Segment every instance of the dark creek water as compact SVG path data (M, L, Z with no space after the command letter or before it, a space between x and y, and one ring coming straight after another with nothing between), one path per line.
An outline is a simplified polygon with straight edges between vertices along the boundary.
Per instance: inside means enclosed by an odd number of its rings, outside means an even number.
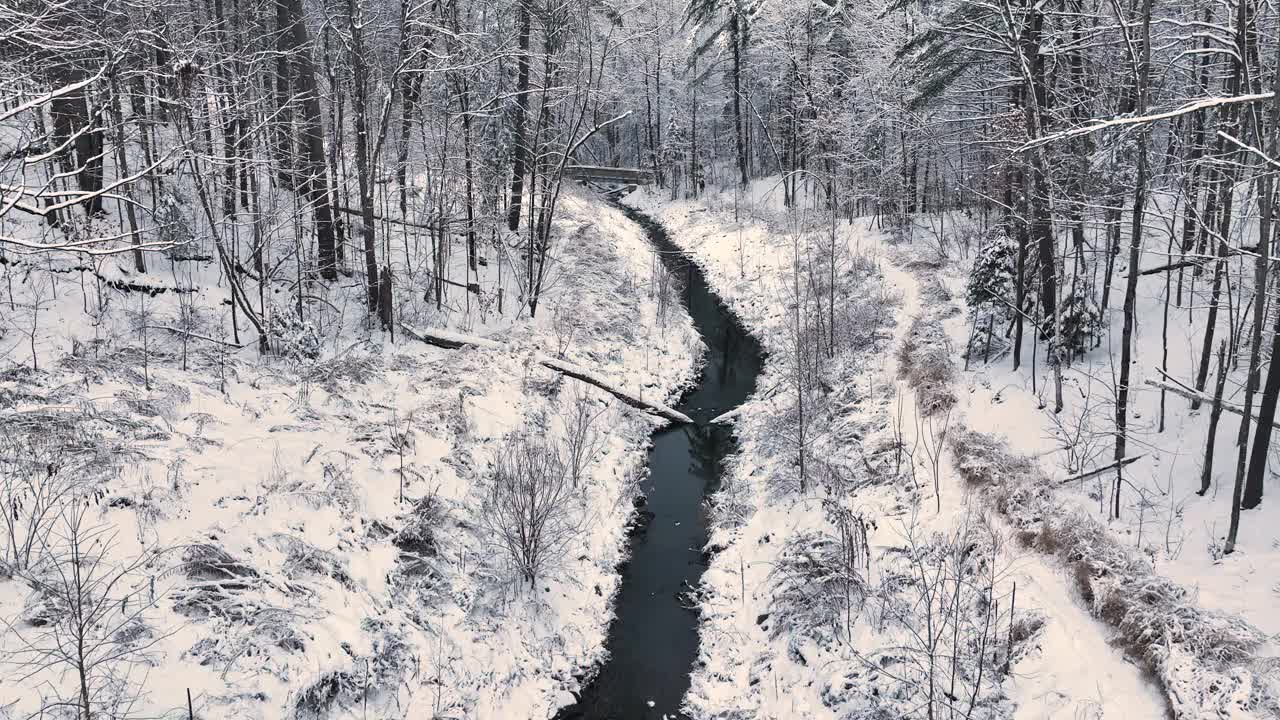
M668 271L684 284L683 302L708 348L706 362L699 383L687 393L677 408L694 419L695 425L661 429L653 435L649 461L650 476L643 487L648 502L642 510L651 513L646 527L635 535L616 600L616 615L605 642L610 656L576 703L557 714L559 720L670 720L686 717L679 710L698 651L697 614L684 594L697 586L706 565L701 551L709 538L703 500L718 487L723 461L735 448L728 428L708 424L711 419L741 404L754 390L762 359L760 347L709 289L701 272L669 239L661 226L643 214L627 209L627 214L644 227Z

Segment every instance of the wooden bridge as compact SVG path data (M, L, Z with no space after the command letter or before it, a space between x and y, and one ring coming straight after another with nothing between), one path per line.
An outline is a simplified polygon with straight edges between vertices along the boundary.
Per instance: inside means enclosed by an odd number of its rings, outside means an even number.
M574 179L587 183L602 185L647 185L653 183L653 171L636 168L624 168L578 165L570 165L565 168L565 176Z

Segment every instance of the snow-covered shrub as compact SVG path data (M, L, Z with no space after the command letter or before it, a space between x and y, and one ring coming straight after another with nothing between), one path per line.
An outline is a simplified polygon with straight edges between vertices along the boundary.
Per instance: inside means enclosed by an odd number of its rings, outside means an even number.
M1079 357L1100 343L1102 325L1099 310L1091 298L1077 289L1062 300L1058 308L1058 323L1061 327L1061 331L1063 346L1072 357ZM1054 337L1057 333L1057 328L1051 322L1046 329L1048 337ZM1051 353L1050 358L1054 357L1056 353Z
M666 267L660 263L656 267L656 282L657 286L655 291L657 303L657 318L660 329L664 334L672 318L679 311L685 291L683 280L679 275L667 271Z
M125 382L142 387L146 381L141 370L143 363L143 352L141 347L127 345L112 349L106 349L103 342L90 345L81 345L86 349L92 347L93 351L64 355L58 362L65 369L86 378L90 382L99 383L112 380Z
M21 645L7 647L6 662L32 677L34 672L50 672L33 698L40 706L22 716L63 717L67 707L84 708L83 714L73 713L75 717L88 717L91 708L95 717L126 717L111 710L137 690L126 681L131 672L148 661L146 654L156 641L146 625L145 613L154 607L154 592L149 599L145 590L149 567L159 559L155 552L145 549L137 554L126 553L112 526L93 524L99 513L90 502L65 502L51 511L57 515L57 528L44 548L40 564L15 575L35 593L22 612ZM6 630L18 630L5 619ZM59 682L60 677L76 680L72 683Z
M330 710L336 703L347 702L361 695L362 689L361 677L349 670L337 670L323 673L305 686L294 697L292 703L292 719L297 720L319 720L330 717Z
M954 466L959 474L971 487L985 488L998 511L1007 516L1014 526L1020 530L1039 526L1043 510L1053 492L1049 480L1030 459L1012 452L1004 440L996 436L961 428L954 433L950 445Z
M277 447L273 450L272 463L261 483L262 492L256 497L255 513L264 511L270 502L278 500L299 500L314 508L335 507L349 514L359 506L359 495L353 479L349 458L341 456L334 462L325 461L321 463L321 472L318 478L315 473L303 471L291 472L294 463L286 458Z
M975 248L980 248L989 235L989 231L983 229L982 225L974 215L971 209L967 208L961 213L951 213L949 217L951 221L949 232L951 236L951 243L960 250L961 257L968 257Z
M711 522L714 527L729 530L740 527L746 523L754 511L752 499L752 489L745 479L752 474L751 470L742 470L749 464L744 453L735 453L728 458L721 474L721 484L712 497L710 510Z
M51 537L64 509L77 504L96 503L106 495L108 482L123 455L118 440L103 434L97 415L81 411L39 411L0 415L0 529L0 567L8 566L7 572L24 570L35 566L49 549Z
M281 533L275 536L276 544L286 555L283 567L284 573L291 578L297 578L304 575L313 575L331 578L345 587L350 587L352 583L345 559L335 553L321 549L307 542L300 537Z
M1052 431L1053 438L1061 450L1064 459L1062 465L1068 475L1075 475L1097 466L1111 449L1114 437L1108 428L1108 421L1100 417L1111 410L1093 397L1094 380L1090 378L1087 384L1087 391L1082 392L1082 402L1073 403L1058 413L1046 408L1043 413Z
M417 501L407 514L403 517L404 525L393 535L392 542L400 551L401 571L409 574L420 574L428 570L428 560L438 555L437 534L445 522L445 508L435 495L427 495Z
M973 486L988 486L1002 484L1012 478L1021 476L1031 471L1032 465L1025 457L1013 454L1005 441L994 435L972 431L966 428L958 428L951 445L957 471L966 482Z
M54 594L36 589L26 600L18 617L25 624L30 627L45 627L53 625L66 615L68 608L64 600Z
M365 384L380 376L384 368L382 357L369 353L347 352L332 358L308 365L303 373L307 382L315 383L327 389L335 390L354 385ZM318 356L318 339L316 352Z
M1010 318L1017 300L1015 269L1017 254L1017 244L1005 234L1004 228L992 228L984 238L970 271L966 284L965 298L972 327L964 357L971 359L980 354L985 362L1001 355L1009 348L1004 333L997 333L996 326Z
M183 552L181 564L175 569L186 575L190 583L173 591L174 611L200 618L213 616L241 620L253 615L258 609L257 604L240 598L241 593L257 583L261 576L254 568L236 559L225 550L213 543L198 543L188 546Z
M190 401L190 392L188 388L174 384L153 382L151 390L145 396L135 391L125 390L116 394L115 402L121 409L138 416L152 418L163 418L172 422L177 416L177 408Z
M836 635L850 636L853 622L870 590L867 581L868 554L864 525L854 525L848 531L836 535L823 531L801 531L788 538L770 575L773 601L770 609L776 619L771 630L774 637L782 633L798 633L824 639Z
M322 672L298 691L293 697L290 704L293 720L317 720L334 717L334 708L343 709L360 704L365 717L388 717L385 713L375 713L374 709L395 698L406 674L417 658L413 656L412 649L403 639L404 631L378 618L363 618L360 629L369 637L371 652L367 654L355 654L346 644L342 645L351 656L350 664L345 667Z
M448 423L450 429L460 440L467 438L470 434L472 424L467 412L466 403L467 394L464 388L460 388L456 397L456 401L449 410Z
M916 317L898 350L899 372L908 382L916 393L917 403L925 416L945 411L955 405L956 399L951 389L956 370L945 333L937 321Z
M372 653L366 658L366 665L370 670L368 687L372 690L383 690L396 687L402 676L418 659L412 655L412 648L404 641L405 631L379 618L367 617L361 621L361 629L371 636Z
M581 325L582 310L572 304L564 305L558 304L551 309L550 318L556 345L556 358L565 358L574 337Z
M292 312L273 308L268 317L266 330L271 339L271 346L276 354L292 360L314 360L320 356L321 348L321 339L319 333L310 322L301 320Z
M158 241L164 243L172 243L174 247L166 248L165 253L170 259L186 259L189 252L186 246L194 240L195 234L191 218L193 214L188 207L183 207L189 204L172 190L166 187L158 196L158 204L155 209Z
M1005 234L1003 228L994 227L982 241L971 268L966 287L966 300L970 308L996 309L1002 317L1007 315L1010 307L1004 303L1012 303L1015 295L1015 277L1018 248L1016 241Z
M888 290L882 281L879 269L871 259L863 255L854 255L849 260L848 279L837 291L837 297L861 298L856 302L836 302L834 325L834 352L838 358L847 352L856 352L860 355L889 337L889 331L893 323L893 309L901 304L901 296ZM824 286L823 293L829 292L829 286Z
M220 547L211 543L197 543L187 547L182 556L182 566L186 575L193 580L223 582L233 584L247 578L257 577L257 571L236 559Z
M912 241L914 233L914 223L911 218L896 213L884 216L885 232L890 245L901 245L908 244Z
M920 297L927 307L931 308L938 312L938 318L946 318L958 314L958 309L952 303L954 299L950 291L942 281L935 275L929 275L918 281Z

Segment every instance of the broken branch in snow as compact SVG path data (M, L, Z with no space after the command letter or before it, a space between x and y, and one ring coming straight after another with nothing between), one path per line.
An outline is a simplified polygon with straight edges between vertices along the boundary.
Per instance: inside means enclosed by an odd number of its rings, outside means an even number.
M173 327L164 325L145 325L146 329L164 330L171 333L218 344L231 348L242 349L245 345L214 338Z
M1082 480L1105 472L1116 468L1125 466L1145 457L1145 453L1126 457L1103 466L1065 478L1058 483L1064 485L1074 481Z
M1189 400L1202 402L1211 406L1215 403L1213 397L1177 385L1150 379L1146 379L1144 384L1176 394ZM1220 404L1222 409L1243 417L1245 413L1242 407L1222 400ZM1267 420L1275 428L1280 429L1280 424L1273 419ZM1254 414L1249 415L1254 421L1261 422L1265 421Z
M686 415L661 403L651 402L629 392L585 367L535 351L533 359L543 366L595 386L613 395L628 405L646 411L677 423L692 424L693 420ZM447 349L456 349L471 347L493 350L507 349L509 345L489 339L433 328L413 328L400 322L401 328L411 337L428 344Z

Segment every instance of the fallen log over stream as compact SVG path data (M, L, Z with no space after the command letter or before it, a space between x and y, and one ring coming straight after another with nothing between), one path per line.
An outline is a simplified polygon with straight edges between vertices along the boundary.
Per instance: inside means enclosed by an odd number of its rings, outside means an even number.
M532 358L543 366L597 387L613 395L628 405L680 424L692 424L693 420L686 415L666 405L645 400L620 387L585 367L535 351ZM411 337L428 344L447 349L458 349L468 347L496 350L508 348L506 344L491 339L432 328L415 328L400 322L401 328Z

